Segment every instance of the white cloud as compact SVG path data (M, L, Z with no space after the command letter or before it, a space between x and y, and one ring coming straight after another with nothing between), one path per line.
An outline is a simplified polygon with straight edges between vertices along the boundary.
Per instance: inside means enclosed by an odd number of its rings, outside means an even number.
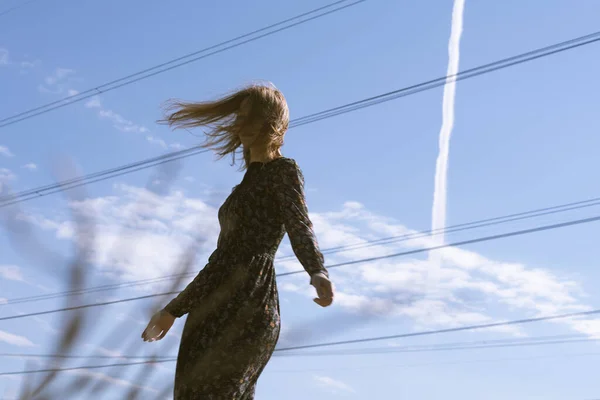
M118 386L137 389L154 393L158 393L158 390L149 386L144 386L136 384L127 380L113 377L103 373L98 372L91 370L74 370L70 371L64 371L76 375L87 376L92 378L97 381L102 381Z
M96 96L95 96L85 103L85 107L90 108L102 108L102 105L99 98Z
M314 379L322 386L335 393L339 392L343 392L354 393L355 390L345 383L341 381L325 376L314 376Z
M27 60L19 61L11 59L10 54L8 50L4 48L0 48L0 67L17 67L20 73L25 74L42 63L38 60L31 61Z
M159 393L159 390L148 385L144 385L121 378L108 375L97 370L87 369L75 369L62 371L61 375L82 376L89 377L91 382L104 382L125 389L137 389L138 395L140 391L155 393ZM21 356L14 359L27 360L31 362L35 362L34 369L55 368L61 369L70 367L64 364L62 360L51 360L44 358L33 356ZM74 395L80 395L86 390L87 386L79 387L72 387L69 393L70 398ZM9 375L5 376L0 376L0 378L9 379L18 382L22 389L23 385L22 377ZM69 382L64 376L59 380L63 383L76 383L73 381ZM17 395L21 391L18 387L13 391L15 400ZM125 393L120 392L121 396ZM49 393L45 391L46 396ZM8 391L4 394L7 395Z
M15 386L5 389L4 397L5 396L4 400L15 400L19 398L19 395L20 391L18 386ZM23 378L15 376L10 375L6 375L2 377L8 380L13 380L15 381ZM9 379L12 378L14 379Z
M39 60L35 60L33 61L23 61L20 63L20 67L25 70L34 68L40 64L40 62Z
M28 339L22 336L11 334L7 332L0 330L0 341L14 346L21 347L34 347L35 345Z
M171 273L175 261L179 259L186 246L192 242L194 235L199 234L212 243L203 250L208 251L214 246L218 232L216 221L216 210L200 200L187 198L180 192L175 192L165 197L159 196L148 190L119 184L117 188L122 197L113 196L88 200L74 206L79 212L93 216L98 224L97 250L94 257L98 266L108 273L125 274L120 279L141 279L154 277ZM55 231L58 237L69 239L73 237L73 230L69 221L53 220L41 217L32 218L32 222L43 228Z
M0 183L14 180L16 179L16 175L10 170L6 168L0 168Z
M5 48L0 48L0 66L7 65L9 64L9 54L8 50L4 49Z
M102 381L117 386L125 388L135 388L143 391L147 391L157 393L158 389L148 386L140 385L125 379L117 378L94 370L84 369L80 369L76 370L66 370L62 373L70 375L86 376L92 378L92 381ZM40 362L38 368L64 368L65 366L62 361L56 360L49 360L45 358L27 356L29 357L18 357L21 359ZM72 395L76 393L80 394L77 388L71 390L70 394ZM64 377L62 381L64 382Z
M8 147L0 145L0 155L2 155L8 157L14 157L14 154L10 151Z
M50 86L54 85L66 79L70 76L74 74L75 72L74 70L65 68L56 68L53 74L45 78L45 83Z
M88 349L91 350L93 356L106 356L114 358L117 361L130 362L133 360L125 356L121 350L110 349L96 344L88 344L83 345ZM121 322L125 320L130 322L134 322L141 326L140 333L147 326L148 320L143 321L139 319L123 313L117 314L117 321ZM160 363L158 363L153 366L154 369L169 373L171 373L172 369ZM172 340L181 338L181 335L176 332L177 327L173 327L169 332L168 338ZM131 350L127 353L131 355Z
M185 148L186 147L181 144L176 142L174 143L168 144L163 140L162 139L151 136L147 136L146 138L149 143L157 145L164 149L181 150Z
M99 97L95 96L85 103L85 107L91 109L95 109L98 115L101 119L105 119L112 122L114 128L122 132L145 133L149 132L149 129L141 125L136 124L117 113L112 110L104 108Z
M359 316L370 318L381 315L408 319L416 330L478 324L502 320L571 312L588 309L582 290L574 280L545 268L532 268L518 262L490 259L481 254L462 248L449 248L439 251L440 267L431 272L429 261L424 257L397 257L332 269L331 274L337 289L336 307ZM195 269L199 269L214 247L219 229L216 216L217 210L206 198L189 198L178 190L162 196L145 189L117 184L117 195L91 199L76 205L77 210L97 218L98 225L97 250L93 257L101 270L122 280L149 278L173 273L173 266L198 228L207 240ZM372 212L359 203L347 201L340 210L311 215L320 244L323 249L357 243L372 239L415 232L392 219ZM382 244L326 255L327 265L435 245L432 237L421 237L406 241ZM309 299L314 296L314 290L306 284L306 275L297 275L280 279L279 285L281 292L294 292ZM61 238L72 238L73 230L69 221L38 216L33 221L40 227L53 231ZM593 335L600 333L600 320L583 319L555 321L577 332ZM301 266L296 259L276 262L278 271L301 270ZM509 334L524 334L520 327L502 327L495 330ZM286 240L279 253L292 254ZM149 291L149 286L141 286L140 290Z
M94 352L104 356L116 357L122 359L123 354L118 350L113 350L94 344L87 344L84 346L89 349L94 350Z
M76 80L74 77L76 71L71 69L65 68L56 68L52 74L48 76L44 79L44 84L38 86L39 91L45 93L59 94L72 92L74 90L69 85Z
M20 268L14 265L0 265L0 277L7 280L18 281L24 282L24 278L23 277Z
M57 329L47 321L44 319L38 316L32 316L34 317L30 317L37 323L36 328L44 331L53 335L58 335L62 333L61 331Z
M164 140L151 136L147 136L146 138L148 142L159 146L163 148L167 148L168 146Z
M34 163L29 163L24 165L23 164L22 168L32 171L38 170L36 169L38 168L37 165Z

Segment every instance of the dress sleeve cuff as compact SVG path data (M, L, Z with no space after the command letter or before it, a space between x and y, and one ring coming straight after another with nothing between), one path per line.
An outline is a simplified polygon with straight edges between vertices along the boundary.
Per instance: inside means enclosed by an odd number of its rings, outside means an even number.
M164 311L168 313L177 318L178 318L182 317L184 313L181 313L169 304L167 306L163 308L163 312Z
M323 272L318 272L316 273L311 275L310 285L311 283L312 285L314 277L321 277L326 279L329 280L329 275Z

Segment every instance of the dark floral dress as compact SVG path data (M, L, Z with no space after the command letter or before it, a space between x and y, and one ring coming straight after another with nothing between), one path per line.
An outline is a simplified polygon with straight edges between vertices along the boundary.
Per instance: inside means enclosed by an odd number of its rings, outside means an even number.
M309 275L320 273L328 276L308 215L304 194L304 178L295 160L282 157L266 163L250 163L241 183L235 187L220 209L218 215L221 228L217 248L209 258L207 265L183 291L164 308L177 318L189 313L183 332L176 367L174 400L253 400L257 380L271 357L279 337L280 327L280 311L273 259L286 231L295 254Z

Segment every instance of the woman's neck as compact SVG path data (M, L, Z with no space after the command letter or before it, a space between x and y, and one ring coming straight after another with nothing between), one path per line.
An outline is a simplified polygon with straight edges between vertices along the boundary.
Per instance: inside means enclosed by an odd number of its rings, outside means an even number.
M250 151L250 162L259 162L263 163L271 161L282 156L281 152L278 150L274 152L269 152L265 149L261 149L251 148Z

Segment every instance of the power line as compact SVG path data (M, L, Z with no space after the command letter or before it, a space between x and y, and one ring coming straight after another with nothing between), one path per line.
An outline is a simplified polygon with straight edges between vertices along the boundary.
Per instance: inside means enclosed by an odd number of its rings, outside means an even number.
M555 224L545 225L533 228L521 230L455 242L453 243L406 251L392 254L361 259L326 266L327 270L339 267L387 259L426 252L434 251L446 248L495 240L561 228L599 221L600 216L581 219L573 220ZM110 305L150 298L161 296L179 294L178 290L170 292L141 296L118 300L83 305L38 312L16 315L5 317L0 317L0 321L18 319L33 316L43 315L66 311ZM305 272L304 270L300 270L275 275L278 277L288 276Z
M336 370L349 370L372 369L376 367L386 369L397 367L414 367L436 365L451 365L477 363L512 361L524 361L562 357L598 356L600 353L596 352L588 352L584 353L563 354L553 355L549 355L526 357L518 357L494 359L459 361L440 362L418 363L399 365L365 366L346 368L336 368ZM97 369L122 366L130 366L148 364L154 364L160 362L175 362L177 359L166 359L164 360L139 362L131 363L87 366L68 368L22 371L8 372L3 374L9 375L20 375L36 373L51 372L58 372L74 370L93 369ZM295 370L271 370L270 373L286 373L317 372L330 371L330 369L297 369ZM586 400L600 400L600 399L588 399ZM1 377L3 373L0 373Z
M385 340L395 338L417 336L428 335L436 333L443 333L486 328L499 326L519 324L542 321L553 319L567 318L586 315L596 314L600 312L600 310L593 310L585 312L566 314L554 316L535 318L526 319L501 323L488 324L482 325L476 325L468 327L453 328L449 329L435 331L421 332L384 337L374 338L360 339L352 341L343 341L294 347L294 348L281 349L278 351L284 351L311 348L337 345L380 340ZM324 111L322 115L316 115L312 118L302 119L298 120L294 127L322 120L323 119L332 117L374 105L401 97L416 93L436 87L444 85L448 77L444 77L444 82L436 82L435 84L430 81L427 85L421 84L416 92L414 88L405 92L406 89L401 89L402 93L400 96L399 91L390 92L383 95L361 101L360 104L354 103L338 108ZM457 74L453 79L458 80L465 79L489 72L504 68L545 56L578 47L598 41L600 38L595 38L597 39L586 41L588 42L573 45L566 48L554 51L551 53L540 56L536 56L529 59L513 62L505 66L500 66L484 72L478 72L472 75L463 77ZM149 362L139 362L141 363L121 364L117 364L101 366L78 367L74 368L41 370L37 371L31 371L19 372L22 373L48 372L53 371L63 371L77 369L103 368L113 366L120 366L140 364L144 364ZM468 241L460 242L453 244L441 246L437 246L429 249L421 249L415 252L418 252L436 250L441 248L483 241L484 238L479 238ZM378 259L401 255L412 254L407 252L408 253L400 253L393 255L353 261L352 264L363 262L372 261ZM51 109L43 112L2 125L0 127L13 124L25 119L28 119L40 114L51 111ZM487 237L490 238L498 238L510 236L514 236L514 232L509 234L498 235ZM567 223L563 224L555 224L553 228L547 228L550 229L554 229L560 226L560 227L573 225L576 223ZM572 342L574 341L556 341L552 342L545 342L541 344L550 344ZM173 359L167 359L169 360L149 361L150 363L159 362L167 362L176 361ZM92 306L113 304L117 302L122 302L127 300L119 300L119 301L93 305ZM206 152L205 150L192 154L188 154L177 159ZM327 267L330 268L345 265L349 265L347 262ZM588 223L599 219L598 217L585 219ZM280 275L289 275L303 272L305 271L298 271ZM343 7L344 8L366 1L362 0L347 6ZM135 298L135 300L148 297L159 296L157 295ZM11 375L16 373L0 373L0 375ZM178 292L162 293L161 295L174 294ZM128 84L132 83L138 80L144 79L149 76L127 83ZM121 85L113 88L107 90L112 90L125 85ZM521 231L522 232L532 233L532 230ZM488 348L488 346L483 346L481 347L474 347L477 348ZM119 176L129 172L125 172L114 176ZM59 108L72 103L67 104L62 104ZM148 167L135 169L135 171L146 168ZM74 102L84 100L82 99L72 101ZM173 161L173 159L169 159L167 162ZM79 307L75 307L70 309L81 308ZM176 68L174 66L168 69ZM539 231L537 227L535 231ZM485 239L489 241L493 239ZM454 348L458 350L462 348ZM309 20L301 22L302 23L306 22ZM9 118L10 119L14 118L14 116ZM589 340L596 340L594 339L586 339ZM237 47L238 45L231 47ZM283 28L288 29L289 27ZM314 17L314 19L319 17ZM63 189L58 189L59 191ZM157 73L150 75L151 76Z
M90 98L98 94L105 93L180 67L243 45L308 22L365 2L367 0L358 0L351 3L346 0L340 0L325 6L314 9L296 16L217 44L185 55L112 81L65 98L36 107L0 120L0 128L8 126Z
M525 342L490 344L455 346L434 346L427 348L388 348L365 349L316 352L305 352L284 354L287 356L306 356L310 357L319 356L337 356L360 355L388 354L405 353L440 352L462 350L474 350L519 347L539 346L578 343L585 343L598 342L600 338L584 338L580 339Z
M539 322L586 316L600 314L600 309L596 309L588 311L568 313L543 317L528 318L503 322L491 323L474 325L443 329L408 333L386 336L332 342L328 342L319 344L305 345L289 347L278 350L281 351L288 351L315 348L319 348L360 343L361 343L413 337L427 336L436 334L460 332L463 331L484 329L503 326L509 326L526 324L535 322Z
M450 247L454 247L488 241L496 240L504 238L528 234L582 224L600 221L600 216L587 218L580 219L554 224L546 225L534 228L526 229L488 236L472 239L460 241L449 244L434 246L426 248L412 250L383 256L379 256L358 260L341 263L327 266L328 270L337 267L386 259L396 257L416 254L426 252L438 250ZM296 271L286 273L278 274L278 276L286 276L301 273L305 271Z
M351 344L371 342L403 338L423 336L472 330L486 329L494 327L520 325L530 323L562 319L600 314L600 309L587 311L524 319L501 322L473 325L451 328L416 332L393 335L332 342L321 343L276 349L277 352L285 352L295 350L327 347ZM170 362L176 361L176 358L159 359L127 363L119 363L103 365L97 365L77 367L22 371L0 373L0 376L9 375L17 375L46 372L58 372L82 369L94 369L112 367L129 366L145 364L150 364Z
M179 159L206 152L198 147L183 150L122 166L65 181L28 190L10 196L6 196L0 199L6 201L0 205L2 207L83 185L100 181L113 177L136 171ZM504 63L508 61L513 63L507 66L513 65L520 58L527 56L529 60L542 57L544 51L552 51L546 55L553 54L557 52L591 43L600 39L596 37L599 33L589 35L563 42L544 48L485 65L487 66ZM300 118L294 126L298 126L317 121L323 119L325 115L335 116L330 112L339 112L345 109L344 113L348 112L348 106L353 107L362 105L370 106L369 101L378 100L385 98L391 99L387 94L392 93L399 93L415 87L424 87L424 83L364 100L333 109ZM566 45L570 47L559 50L560 47ZM439 79L452 79L452 77L445 77ZM475 71L473 69L464 72Z
M297 353L287 352L284 356L294 357L299 356L324 356L347 355L364 355L421 352L434 352L454 350L489 349L507 347L514 347L561 344L592 342L600 340L600 338L591 338L586 335L579 334L575 335L557 335L533 337L522 339L507 339L446 343L434 345L419 345L396 347L386 347L340 350L339 351L299 352ZM0 357L23 358L90 359L106 359L113 360L117 359L130 360L172 359L177 357L176 355L162 356L162 357L142 355L141 356L127 355L83 355L61 354L38 354L16 353L0 353ZM277 352L280 350L276 349L273 351Z
M91 355L87 356L81 355L57 354L38 354L16 353L0 353L0 357L21 358L49 358L72 359L112 359L110 360L119 359L142 359L146 360L151 359L169 359L177 356L153 357L155 356L140 356L122 355L118 356L110 355L105 356L99 355Z
M600 41L600 31L595 33L576 38L500 60L461 72L455 75L447 76L413 85L400 89L305 116L290 122L290 129L347 113L399 98L404 97L441 86L447 81L468 79L477 76L572 49ZM0 197L0 207L4 207L80 186L85 183L93 183L134 172L147 168L199 154L208 151L196 146L191 148L121 166L65 181L31 189L12 195Z
M296 127L326 119L403 97L415 94L445 85L448 82L454 82L475 77L492 72L538 59L580 47L600 41L600 30L593 33L548 46L507 58L466 70L459 73L438 78L400 89L382 94L317 113L300 119L289 125Z
M0 198L0 208L3 208L30 200L83 186L88 184L95 183L141 170L150 168L196 155L208 152L208 149L202 149L198 146L178 151L175 158L171 153L123 166L63 181L40 188L29 189L12 195L7 195Z
M345 368L335 368L336 371L351 370L357 370L381 368L384 369L413 367L449 365L453 365L479 363L484 363L489 362L494 363L506 361L525 361L543 359L567 357L594 356L600 355L598 352L586 352L584 353L571 353L552 355L548 355L525 357L497 358L491 359L470 360L462 361L450 361L448 362L440 361L421 363L402 364L392 365L383 365L373 366L363 365ZM324 372L332 370L323 368L319 369L313 368L308 369L297 369L275 370L271 370L270 373L292 373L315 372ZM600 399L585 399L588 400L600 400Z
M32 3L39 1L40 0L29 0L22 3L9 8L4 10L5 11L0 11L0 17L1 17L15 11L24 7Z
M592 199L574 202L496 217L479 220L436 229L387 237L350 245L333 247L322 251L325 255L346 251L365 248L385 244L395 243L446 233L451 233L511 222L538 217L600 205L600 198L592 198ZM84 294L113 290L121 288L152 284L183 277L194 276L197 272L174 274L134 281L123 282L92 287L18 298L6 300L3 304L18 304ZM277 260L292 259L294 255L279 257Z
M70 311L101 306L117 304L151 298L162 296L170 295L174 295L180 293L177 291L171 291L173 292L168 292L157 294L148 295L125 299L116 300L103 302L84 305L68 307L54 310L38 312L17 315L5 317L1 317L0 321L18 319L33 316L45 315L59 312Z
M76 370L93 369L97 369L113 367L134 366L136 365L153 364L169 362L175 362L176 358L172 359L149 360L135 362L125 363L119 363L103 365L96 365L76 367L64 368L52 368L35 370L23 371L6 372L0 373L0 376L16 375L20 375L36 373L59 372L71 371Z

